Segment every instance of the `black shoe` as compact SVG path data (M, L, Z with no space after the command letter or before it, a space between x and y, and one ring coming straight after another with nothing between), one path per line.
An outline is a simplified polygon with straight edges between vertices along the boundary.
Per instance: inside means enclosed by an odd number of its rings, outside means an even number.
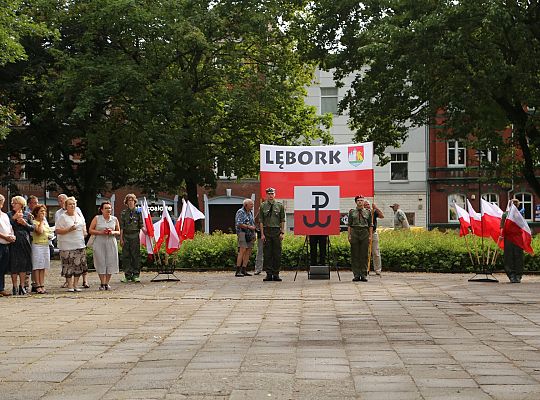
M18 293L18 291L16 287L14 286L12 289L12 295L17 295Z
M360 281L360 278L359 277L355 277L351 280L354 282L356 282Z
M360 279L360 281L365 282L367 282L368 281L366 277L362 276Z
M280 282L283 280L278 276L280 275L274 275L272 279L274 281Z
M240 267L237 267L235 275L235 277L242 277L245 275L242 272Z
M20 286L19 285L19 289L18 294L21 295L25 295L27 294L27 290L24 287Z
M272 281L273 279L272 275L268 274L267 275L263 280L263 281L268 282L268 281Z
M37 293L38 286L34 285L33 283L31 286L31 293Z

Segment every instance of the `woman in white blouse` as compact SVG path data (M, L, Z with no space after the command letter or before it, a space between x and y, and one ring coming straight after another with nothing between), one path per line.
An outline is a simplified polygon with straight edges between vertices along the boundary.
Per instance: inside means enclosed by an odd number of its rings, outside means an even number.
M112 274L119 273L118 249L116 236L120 235L120 228L118 219L112 215L112 204L108 201L104 201L99 208L99 214L95 216L90 225L89 230L91 235L95 235L93 247L93 255L94 265L99 276L101 284L99 290L111 290L110 281Z
M85 220L82 214L76 212L76 199L73 197L69 197L65 200L66 212L60 216L55 227L56 232L58 236L58 247L60 250L60 255L62 266L62 275L66 277L68 284L68 292L78 292L82 290L78 286L79 277L89 269L87 267L85 237L87 234Z

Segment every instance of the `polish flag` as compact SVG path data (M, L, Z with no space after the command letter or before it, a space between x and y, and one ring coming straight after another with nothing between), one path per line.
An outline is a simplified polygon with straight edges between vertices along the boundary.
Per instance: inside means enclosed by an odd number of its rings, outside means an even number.
M494 206L494 205L488 202L481 198L481 212L484 225L484 229L488 231L489 236L497 243L501 243L499 241L501 221L503 213L498 206Z
M195 221L201 219L205 218L204 214L197 209L188 199L187 203L184 199L182 199L183 207L180 215L176 223L176 231L181 242L187 239L193 239L195 232Z
M160 230L162 220L159 220L155 223L154 223L152 227L154 232L152 237L150 235L146 234L141 230L140 233L140 243L141 245L146 247L147 253L148 254L155 254L154 251L154 247L151 237L152 239L153 238L155 243L159 240Z
M470 216L465 209L462 208L456 204L454 204L456 211L458 215L458 219L460 223L460 237L465 236L469 234L469 228L471 227L471 223Z
M504 225L503 235L507 239L530 254L535 254L531 246L532 236L531 231L527 223L515 205L511 203L510 209L506 218Z
M156 245L154 249L154 253L158 252L164 241L166 241L166 250L167 254L171 254L179 249L180 243L179 237L175 229L175 227L169 214L165 203L163 200L163 210L159 232L159 237L157 241Z
M468 211L470 218L471 227L473 232L476 236L484 237L488 237L489 235L484 226L483 225L481 215L475 211L468 199L467 201L467 205Z
M149 237L153 237L154 235L154 228L151 215L149 209L148 204L146 198L144 198L143 201L141 209L142 211L143 218L147 233Z

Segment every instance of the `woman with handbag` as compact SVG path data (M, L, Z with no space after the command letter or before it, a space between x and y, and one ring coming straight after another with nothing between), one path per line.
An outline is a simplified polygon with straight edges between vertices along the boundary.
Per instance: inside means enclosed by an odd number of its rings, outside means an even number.
M254 205L252 199L245 199L243 202L243 207L237 211L235 221L238 244L238 253L236 265L236 270L235 277L252 276L247 271L247 267L254 243L256 240L256 229L253 212Z
M46 219L47 207L42 204L37 204L32 210L34 229L32 233L32 264L36 288L36 292L39 294L43 294L47 293L44 287L45 271L50 269L50 258L49 239L51 236L51 231Z
M93 249L93 253L94 265L100 279L101 283L99 290L111 290L110 281L112 274L119 273L118 249L116 236L120 234L120 227L118 219L112 215L112 204L108 201L104 201L99 208L99 214L94 217L90 225L89 230L90 234L94 236Z

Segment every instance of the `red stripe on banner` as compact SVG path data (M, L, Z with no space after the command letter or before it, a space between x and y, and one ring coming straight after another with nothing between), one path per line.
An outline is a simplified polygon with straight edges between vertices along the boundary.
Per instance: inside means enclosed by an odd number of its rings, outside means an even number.
M294 215L294 235L339 235L340 231L340 210L319 210L318 215L318 221L325 224L328 220L329 222L328 226L323 227L317 226L310 227L309 224L313 224L315 221L315 210L295 210Z
M340 186L340 197L354 197L358 195L362 195L366 197L373 197L374 191L374 187L373 183L374 177L373 170L363 170L357 171L354 170L350 171L314 172L272 172L260 171L261 189L261 196L265 198L265 188L272 187L276 189L276 198L281 199L294 199L294 186Z

